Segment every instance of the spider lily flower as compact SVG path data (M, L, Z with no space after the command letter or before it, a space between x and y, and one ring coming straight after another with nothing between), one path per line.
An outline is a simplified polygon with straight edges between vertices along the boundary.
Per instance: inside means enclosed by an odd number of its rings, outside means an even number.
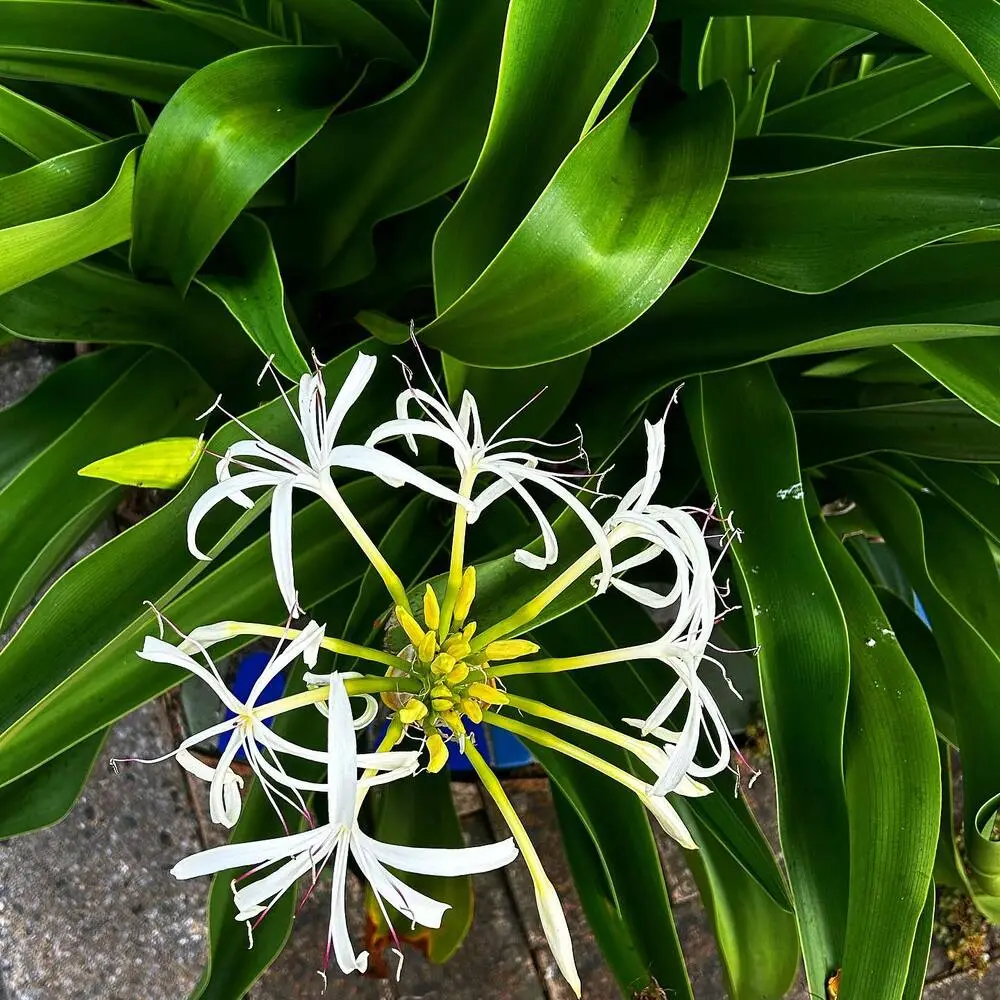
M601 524L578 498L580 474L560 472L539 466L539 458L522 449L527 446L554 447L536 439L516 437L497 439L516 412L487 439L484 435L476 400L470 392L464 391L457 417L432 376L436 395L410 386L397 397L397 418L383 423L372 432L366 444L370 447L401 436L414 454L418 454L417 436L428 437L442 442L451 448L461 479L460 493L473 499L474 506L469 510L468 523L473 523L492 503L511 491L525 504L538 524L544 546L544 555L540 556L523 549L515 550L514 559L526 567L542 570L555 563L558 557L558 543L552 524L527 486L536 486L551 493L573 511L590 533L606 573L610 577L612 566L611 550ZM481 476L495 477L493 481L473 497L475 482ZM410 416L413 404L422 416ZM569 461L586 457L581 447L579 454ZM591 478L589 471L582 478Z
M349 935L346 916L346 885L349 856L353 858L370 885L388 923L385 902L424 927L438 927L448 906L408 886L393 870L412 874L465 875L493 870L514 861L518 853L512 839L480 847L453 849L414 848L380 842L361 831L357 818L359 806L368 787L376 781L392 781L410 772L406 769L391 769L376 777L358 777L357 770L364 765L355 747L348 697L341 677L331 676L328 706L328 823L302 833L274 839L213 848L182 860L171 871L178 880L251 865L254 872L278 864L277 868L234 892L238 920L259 919L299 878L309 872L315 885L321 867L332 862L333 894L324 970L328 964L331 950L342 973L367 970L368 953L356 953Z
M302 438L306 454L305 460L268 442L234 417L251 437L232 444L218 461L216 468L217 483L196 500L188 516L187 533L189 550L199 559L209 559L196 545L197 530L205 515L217 504L226 498L249 510L255 504L245 491L260 487L272 487L270 533L272 556L279 590L291 616L302 614L294 581L291 538L293 490L302 488L325 499L382 574L397 601L404 590L344 501L331 477L331 469L348 469L372 474L396 489L406 483L447 501L471 507L470 501L403 462L370 446L335 443L345 417L369 382L377 363L375 358L361 352L328 410L326 399L326 387L321 372L303 375L299 382L297 411L281 392Z
M242 780L230 766L241 748L275 809L280 813L276 798L290 803L302 814L306 808L296 790L301 784L287 774L277 755L283 753L311 759L325 760L325 756L290 742L271 731L262 721L270 716L268 703L257 704L270 681L301 655L307 665L315 665L324 632L324 626L311 622L294 640L277 649L253 686L244 704L227 687L206 648L194 638L198 629L177 647L155 636L147 636L139 656L147 660L181 668L203 680L233 717L186 738L177 749L161 757L140 762L153 763L174 757L181 766L200 779L210 782L209 804L211 820L231 829L240 816ZM232 734L216 766L206 764L190 753L190 748L228 732ZM207 664L200 663L190 654L199 651ZM291 789L292 799L281 787ZM212 636L211 626L204 630Z

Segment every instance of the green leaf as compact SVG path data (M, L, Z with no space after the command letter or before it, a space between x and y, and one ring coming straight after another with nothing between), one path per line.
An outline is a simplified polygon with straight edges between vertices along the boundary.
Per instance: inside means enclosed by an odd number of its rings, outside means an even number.
M835 58L854 46L872 36L872 32L852 25L792 17L751 17L754 59L758 66L779 63L772 89L773 106L779 106L801 98L807 93L819 73Z
M810 134L840 136L852 138L866 135L948 94L968 86L964 78L933 57L928 56L868 74L856 80L812 94L768 114L765 119L766 131L780 133L806 132Z
M274 367L289 379L295 380L310 370L290 327L285 311L283 282L269 232L264 224L254 216L244 214L236 220L217 248L205 271L197 279L198 283L218 297L265 356L273 359Z
M90 204L65 214L12 226L0 231L0 255L6 264L0 278L0 295L59 268L127 240L131 234L131 206L136 154L133 149L126 155L116 179L108 191Z
M22 753L0 754L0 785L45 761L178 681L177 673L150 667L133 654L142 636L155 625L155 618L143 602L150 601L186 628L203 623L203 617L285 617L266 553L260 546L244 558L245 572L233 560L221 566L194 560L185 545L185 524L192 504L214 480L214 459L204 458L182 491L169 503L71 568L54 584L0 654L0 676L7 692L0 724L11 738L14 724L26 742ZM339 552L345 542L329 530L337 523L332 514L314 506L298 515L319 536L311 550L297 534L303 600L316 600L337 583L328 572L331 545ZM200 543L205 551L218 556L266 507L266 501L247 513L234 505L217 508L202 525ZM384 408L397 377L385 362L369 387L368 403L358 403L347 416L342 433L347 439L389 415ZM277 400L242 418L243 423L279 447L294 448L297 435L283 400ZM376 521L393 507L390 488L379 487L377 502L363 491L373 489L370 482L358 485L359 508ZM218 454L248 433L231 422L215 433L207 448ZM331 387L342 382L357 354L356 347L338 357L324 368ZM103 594L101 614L95 614L89 598L96 590ZM68 711L73 716L47 726L45 716ZM368 342L363 349L386 358L377 342ZM79 702L67 695L78 686L84 691ZM350 561L358 551L349 545L342 556ZM207 573L205 580L179 597L198 577ZM25 720L32 715L42 720L37 725Z
M517 229L569 153L591 126L649 27L654 5L650 0L632 0L610 5L594 0L513 0L507 19L499 79L488 132L475 168L456 206L439 229L434 248L435 294L437 312L442 313L472 286ZM637 60L643 78L650 70L648 51ZM532 149L532 156L522 155L525 148Z
M965 805L965 843L978 886L987 894L1000 895L1000 843L992 838L1000 788L996 780L995 750L999 736L994 706L1000 694L1000 638L992 609L1000 596L1000 581L989 545L976 528L937 498L922 494L916 500L894 481L876 474L855 472L848 479L853 495L863 504L897 554L926 609L946 665L962 759Z
M0 74L97 89L163 102L193 71L233 51L230 45L173 15L137 6L93 0L0 0L0 20L5 25L0 47Z
M923 995L934 928L935 902L935 889L932 881L917 926L911 955L909 973L900 1000L919 1000Z
M371 231L377 221L426 203L455 187L470 176L485 135L494 93L507 0L485 0L472 4L459 0L439 0L435 4L429 44L423 64L409 80L387 97L366 107L333 117L299 157L297 208L269 221L283 266L309 274L315 283L327 287L346 285L368 274L375 265Z
M840 986L842 997L899 999L909 974L915 935L932 885L931 874L938 836L941 796L936 735L925 695L863 574L828 527L819 522L814 525L817 542L846 619L850 648L850 690L844 748L845 774L850 834L850 876L847 921Z
M240 17L193 3L179 2L175 0L150 0L151 4L195 25L241 49L245 49L283 44L286 40L280 35L257 26Z
M690 13L772 15L791 16L839 22L873 30L910 43L943 60L975 84L995 102L1000 103L1000 53L995 44L995 13L991 0L891 0L876 4L861 3L856 0L750 0L682 0L675 9Z
M965 516L1000 545L1000 508L998 504L1000 493L997 484L984 478L972 467L953 463L923 460L918 463L906 466L913 469L919 477L923 477L934 492L948 500Z
M803 465L811 467L879 451L891 451L925 457L967 462L1000 461L1000 430L960 400L934 399L915 402L832 410L797 411L795 419L801 440Z
M55 824L64 818L78 798L102 748L107 734L106 730L94 734L54 760L0 789L0 840L36 831Z
M993 423L1000 424L1000 343L989 338L977 338L936 343L919 343L898 345L898 349L971 407Z
M0 136L36 160L45 160L73 150L96 144L98 140L92 133L51 110L6 87L0 86Z
M355 52L369 59L389 59L409 68L414 64L413 54L382 21L367 10L364 3L353 0L284 0L288 7L320 32L310 31L309 36L323 42L337 43L350 52Z
M732 511L742 534L731 549L753 643L761 648L758 657L762 699L775 769L781 844L784 851L810 990L824 992L827 978L842 964L847 903L847 816L841 755L849 676L847 634L840 606L817 551L801 499L786 491L802 482L791 415L766 366L702 378L699 393L687 396L685 403L710 489L718 495L720 510Z
M681 815L699 844L698 852L686 852L687 863L697 882L702 901L712 922L727 981L728 995L734 1000L780 1000L789 989L798 969L799 951L794 917L775 903L733 858L715 838L700 830L697 818L685 800L678 804Z
M69 213L87 206L107 191L121 170L123 161L139 142L138 136L119 139L66 152L0 180L0 225L5 229Z
M187 437L175 437L161 439L141 444L90 463L79 470L78 475L105 480L119 484L150 488L175 489L181 485L193 469L203 451L203 441L199 438Z
M319 46L279 46L248 50L214 62L185 82L160 114L144 146L136 183L131 261L134 270L142 276L166 276L184 291L215 245L257 191L287 161L312 138L350 90L354 79L334 48Z
M778 63L774 62L769 65L757 79L750 99L738 117L735 132L737 138L743 138L757 136L761 130Z
M732 93L737 117L742 112L750 99L754 69L753 50L751 39L751 22L748 16L736 17L714 17L710 19L703 38L699 62L699 85L703 88L718 80L724 80Z
M7 625L72 549L119 500L121 492L104 482L77 478L76 471L87 460L164 433L189 431L197 427L194 418L211 398L207 387L181 359L160 352L120 347L77 359L57 381L62 392L58 401L44 384L10 413L9 419L20 420L43 406L58 407L61 416L45 415L48 432L29 454L15 446L16 463L4 469L5 484L0 492L0 543L5 554L0 579L0 629Z
M641 82L572 150L522 223L471 288L421 332L421 339L465 362L504 368L524 366L567 357L612 336L644 312L678 274L712 213L728 166L734 126L731 98L722 85L707 89L642 130L630 128L628 120Z
M45 275L0 297L0 326L19 338L46 341L113 343L140 343L164 348L182 356L235 406L254 398L253 383L261 367L260 355L220 302L196 285L183 299L173 288L140 282L123 270L101 265L77 263Z
M648 312L605 346L598 347L585 375L581 398L587 399L587 409L580 414L589 445L602 455L633 412L661 389L692 375L780 357L904 343L1000 333L1000 307L991 291L992 276L1000 265L1000 248L993 244L927 247L888 263L841 288L823 295L797 295L709 267L670 288ZM689 330L699 330L699 337L684 335Z
M997 224L1000 219L1000 190L996 182L1000 150L950 147L929 147L881 151L822 166L781 174L729 179L710 225L694 255L697 260L792 291L816 293L831 290L894 258L944 237Z

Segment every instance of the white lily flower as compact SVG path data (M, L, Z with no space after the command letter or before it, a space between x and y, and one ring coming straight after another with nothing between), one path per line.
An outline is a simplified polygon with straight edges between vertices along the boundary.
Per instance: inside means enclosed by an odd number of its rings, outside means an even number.
M282 862L275 870L235 892L238 920L261 918L275 902L302 874L311 873L314 885L320 869L332 859L333 891L325 969L331 948L338 965L344 973L367 970L368 952L356 953L349 935L346 917L346 884L349 855L353 858L369 882L386 919L385 902L414 921L428 927L438 927L448 907L407 885L390 870L429 875L465 875L490 871L512 862L518 853L512 839L481 847L450 849L417 848L383 843L363 833L356 819L366 788L378 781L394 780L410 770L391 769L379 776L358 778L357 769L372 762L356 754L348 698L341 677L332 675L328 705L328 824L302 833L270 840L213 848L182 860L171 872L180 880L248 865L257 870ZM376 753L374 758L391 756Z
M371 544L342 499L331 476L332 468L349 469L372 474L395 488L407 483L442 499L471 507L469 501L398 459L368 446L334 443L344 419L371 378L376 365L375 357L359 353L352 369L327 411L325 382L320 372L300 377L297 414L290 402L288 407L301 434L307 456L305 460L267 442L246 425L241 424L252 438L232 444L216 465L217 482L196 501L189 514L187 532L189 550L199 559L209 559L196 545L197 529L204 517L217 504L226 498L249 510L255 504L245 491L259 487L272 487L270 535L273 562L280 592L291 616L301 615L294 579L291 544L293 491L300 488L319 495L329 504L367 552Z
M418 453L416 436L428 437L442 442L451 448L457 468L462 478L462 493L473 498L474 507L467 517L471 525L493 502L512 490L526 506L538 524L544 545L543 557L519 548L514 554L515 560L526 567L542 570L555 563L558 557L558 543L552 524L527 486L537 486L551 493L573 511L591 534L608 578L612 570L611 549L601 525L577 496L580 475L539 468L539 458L524 450L525 446L553 447L545 442L528 438L497 438L516 413L485 439L475 397L465 390L457 417L432 376L437 395L410 386L397 397L397 418L384 423L374 430L366 443L369 448L392 438L403 437L414 454ZM495 481L473 496L475 482L481 476L495 477ZM423 413L418 418L410 415L411 404Z
M230 766L240 748L279 815L281 811L275 799L280 798L304 813L306 808L296 789L312 787L286 774L277 754L282 753L325 762L325 755L285 740L264 724L263 719L268 718L267 704L258 704L259 699L272 679L302 655L307 665L315 665L325 628L312 621L293 641L277 649L253 686L244 704L227 687L206 648L199 642L197 629L176 646L154 636L147 637L138 655L144 659L185 669L205 682L233 717L186 738L177 749L161 757L140 762L153 763L174 757L181 766L197 777L210 782L209 804L211 820L231 829L240 816L242 779ZM215 768L203 762L190 753L191 747L226 733L233 733ZM207 626L201 631L209 638L222 631L216 626ZM207 666L194 659L191 652L202 653ZM278 786L290 789L293 799Z

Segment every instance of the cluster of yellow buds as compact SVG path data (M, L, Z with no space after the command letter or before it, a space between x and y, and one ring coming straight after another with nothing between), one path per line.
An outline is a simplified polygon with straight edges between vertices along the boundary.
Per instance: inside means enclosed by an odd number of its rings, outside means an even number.
M475 621L466 623L476 591L475 567L467 567L464 572L449 622L442 628L442 610L435 591L427 584L423 600L424 628L407 609L397 605L394 615L410 642L413 651L408 676L422 684L419 693L403 696L393 694L383 695L384 702L393 709L400 728L412 726L422 729L429 758L428 771L439 772L447 764L448 754L442 727L452 737L462 739L466 735L463 717L476 724L483 720L483 707L504 706L509 700L490 670L490 661L507 661L538 652L538 645L527 640L515 639L497 640L474 652L470 644L476 630Z

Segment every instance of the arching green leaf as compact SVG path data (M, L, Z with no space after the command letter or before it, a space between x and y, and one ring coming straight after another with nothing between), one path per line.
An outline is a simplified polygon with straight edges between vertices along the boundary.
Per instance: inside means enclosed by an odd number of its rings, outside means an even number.
M702 378L699 393L685 396L685 405L710 487L742 533L731 549L753 643L757 643L762 698L775 772L780 833L810 991L824 992L827 980L842 964L848 904L848 826L842 757L849 674L848 638L841 608L815 546L801 498L802 482L791 415L766 366Z
M184 291L215 245L261 186L319 130L332 111L349 92L353 79L335 49L326 47L283 46L248 50L213 63L182 85L158 118L144 146L136 183L131 261L134 271L143 276L169 278Z
M569 356L613 336L652 304L681 268L710 218L727 170L734 127L731 98L721 85L702 92L651 126L633 130L627 119L642 84L636 84L619 105L574 148L522 223L473 286L421 333L421 339L467 363L515 368Z

